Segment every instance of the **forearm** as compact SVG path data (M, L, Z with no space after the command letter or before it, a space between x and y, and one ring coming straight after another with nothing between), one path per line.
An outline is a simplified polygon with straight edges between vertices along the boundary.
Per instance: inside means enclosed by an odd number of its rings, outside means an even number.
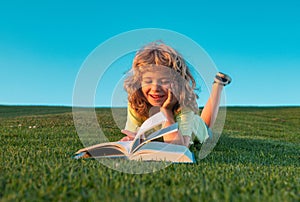
M164 136L164 138L163 136L164 142L173 144L186 145L183 137L180 132L181 131L177 131L175 132L174 132ZM167 120L162 127L164 128L169 126L175 123L174 115L172 111L170 110L165 109L161 109L161 110L164 114L165 115Z
M184 140L181 134L179 134L181 133L177 131L175 132L174 132L164 136L163 138L164 142L174 144L185 145L184 142Z
M175 132L164 136L164 142L174 144L183 145L187 147L189 147L190 143L190 137L188 136L181 136L183 135L179 132L181 131L177 131Z

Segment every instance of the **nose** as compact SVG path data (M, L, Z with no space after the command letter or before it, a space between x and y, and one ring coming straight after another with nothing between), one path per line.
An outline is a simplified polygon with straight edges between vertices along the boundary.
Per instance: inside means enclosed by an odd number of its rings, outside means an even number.
M156 91L160 91L161 89L161 84L157 82L153 82L151 86L151 90Z

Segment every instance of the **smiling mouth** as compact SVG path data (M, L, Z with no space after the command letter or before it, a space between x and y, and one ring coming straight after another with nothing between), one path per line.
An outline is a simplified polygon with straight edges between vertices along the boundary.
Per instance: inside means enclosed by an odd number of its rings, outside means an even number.
M164 95L150 95L150 97L152 97L154 99L159 99L164 98Z

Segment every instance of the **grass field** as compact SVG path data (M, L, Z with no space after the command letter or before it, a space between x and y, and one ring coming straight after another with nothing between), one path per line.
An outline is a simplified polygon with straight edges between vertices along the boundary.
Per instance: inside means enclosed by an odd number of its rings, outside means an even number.
M95 160L75 160L71 158L74 152L83 146L76 132L72 117L72 109L67 107L32 107L0 106L0 145L1 149L0 162L0 201L273 201L300 201L300 108L294 107L276 108L235 107L227 108L227 116L222 136L213 151L203 160L198 160L196 164L173 164L155 172L147 174L128 174L111 169ZM109 139L113 141L118 139L122 136L112 118L110 109L97 109L97 116L103 130L110 133ZM196 145L192 149L197 155L197 148L201 145Z

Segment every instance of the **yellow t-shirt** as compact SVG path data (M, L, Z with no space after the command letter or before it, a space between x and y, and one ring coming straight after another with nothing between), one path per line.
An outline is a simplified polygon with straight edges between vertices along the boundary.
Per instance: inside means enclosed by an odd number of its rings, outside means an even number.
M188 109L182 109L179 113L175 115L175 121L178 122L179 130L183 136L189 136L191 139L191 144L195 136L202 143L207 139L209 138L209 129L199 115L196 114L192 111ZM127 120L126 124L125 129L136 133L143 122L135 112L130 106L128 106L127 113Z

